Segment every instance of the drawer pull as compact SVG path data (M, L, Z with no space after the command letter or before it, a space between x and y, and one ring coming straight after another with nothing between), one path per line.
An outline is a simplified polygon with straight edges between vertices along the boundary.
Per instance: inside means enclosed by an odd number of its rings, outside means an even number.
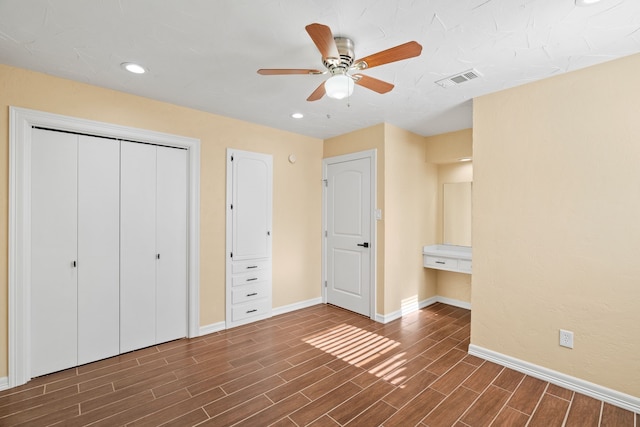
M248 310L246 313L248 314L253 312L257 312L259 310L255 309L251 309L253 310Z
M253 277L255 278L250 278L246 279L247 282L251 281L255 281L259 279L257 278Z
M245 268L250 269L254 269L259 267L256 265L252 265L254 266L248 266Z
M436 264L446 264L446 262L444 261L435 261Z
M259 294L256 292L248 294L245 296L250 297L255 296Z

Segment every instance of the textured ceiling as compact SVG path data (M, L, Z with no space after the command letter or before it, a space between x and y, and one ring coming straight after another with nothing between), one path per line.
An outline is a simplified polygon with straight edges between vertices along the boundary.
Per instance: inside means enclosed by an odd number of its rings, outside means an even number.
M640 52L640 0L605 0L590 7L576 7L573 0L315 0L0 0L0 59L2 63L147 97L319 138L326 138L384 122L390 123L424 136L467 128L472 126L472 101L474 97ZM304 28L315 21L330 26L334 35L352 38L356 57L363 57L414 39L424 47L419 57L366 70L362 73L395 84L394 91L381 95L359 86L348 100L327 99L307 103L306 98L327 76L317 75L263 76L256 74L258 68L323 68L320 55ZM472 68L478 70L483 77L446 89L436 85L434 81ZM149 73L137 76L126 72L119 65L129 60L148 67ZM290 113L303 112L304 119L293 120Z

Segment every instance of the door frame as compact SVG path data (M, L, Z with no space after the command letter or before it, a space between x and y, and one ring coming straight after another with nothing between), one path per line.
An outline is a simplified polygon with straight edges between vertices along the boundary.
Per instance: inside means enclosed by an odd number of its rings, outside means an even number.
M327 268L327 192L328 186L327 169L329 165L363 159L368 159L370 163L370 187L371 191L369 213L370 211L370 249L368 252L370 260L370 306L369 319L376 320L377 261L377 219L376 215L377 197L377 150L373 149L326 158L323 159L322 168L322 278L321 285L322 299L323 303L327 304L327 279L328 275Z
M10 106L9 131L9 207L8 284L8 388L22 385L31 379L31 340L30 307L31 286L30 281L31 211L30 194L31 160L31 131L33 126L106 137L187 149L189 159L188 193L187 298L188 308L187 337L199 336L199 286L200 232L200 140L192 138L38 111Z

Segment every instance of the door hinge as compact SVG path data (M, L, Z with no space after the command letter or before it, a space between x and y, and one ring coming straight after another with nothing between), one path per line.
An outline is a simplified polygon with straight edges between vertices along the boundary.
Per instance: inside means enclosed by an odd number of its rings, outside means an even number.
M324 186L327 187L328 187L328 179L323 179Z
M327 282L325 279L324 284L324 286L327 287Z
M327 237L328 237L328 232L326 229L324 232L324 236Z
M230 207L231 210L233 210L233 204L231 204Z
M231 251L230 256L232 258L233 258L233 254Z
M229 160L234 161L234 157L235 156L231 155L231 159Z

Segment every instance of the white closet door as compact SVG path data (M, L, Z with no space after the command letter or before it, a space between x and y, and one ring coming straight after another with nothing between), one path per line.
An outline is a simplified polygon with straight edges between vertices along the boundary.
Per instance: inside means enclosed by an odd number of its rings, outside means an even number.
M122 353L155 344L156 316L156 172L156 146L122 141L121 146L121 208L120 287L120 349Z
M164 147L157 147L157 224L156 239L159 258L157 262L156 306L156 339L158 343L185 337L187 332L187 203L187 150Z
M233 200L232 220L233 260L237 261L250 259L271 258L271 239L270 235L272 204L272 157L263 154L247 152L235 152L233 163L233 182L232 186Z
M109 357L119 353L119 174L120 150L118 141L96 137L80 136L78 148L79 157L78 162L78 365Z
M34 129L32 133L31 160L31 338L31 376L37 376L71 367L77 365L77 270L74 265L77 255L77 135Z

